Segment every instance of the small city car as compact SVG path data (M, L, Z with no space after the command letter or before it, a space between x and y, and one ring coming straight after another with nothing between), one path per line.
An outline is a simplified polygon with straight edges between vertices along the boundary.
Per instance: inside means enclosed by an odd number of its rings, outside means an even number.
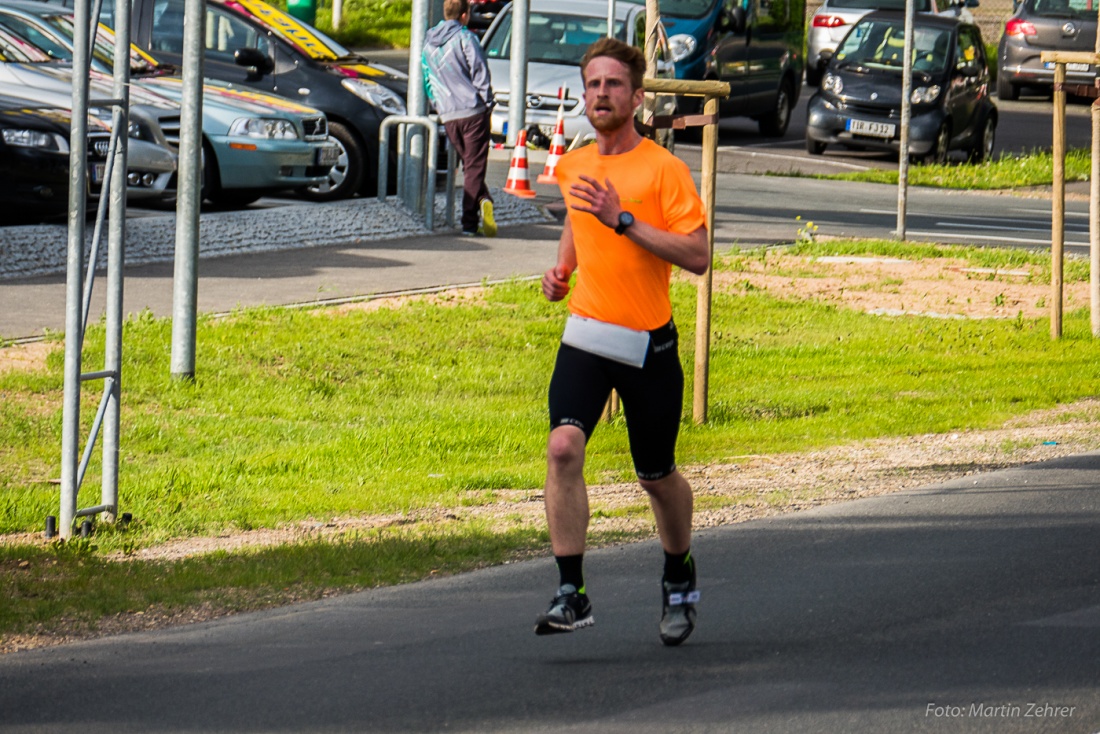
M1025 0L1016 4L1014 13L1006 22L998 50L997 97L1002 100L1018 100L1021 88L1032 87L1049 93L1053 86L1054 63L1041 61L1042 51L1094 51L1097 31L1097 11L1094 0ZM1097 67L1086 63L1071 63L1066 65L1066 81L1070 84L1094 85Z
M992 156L998 111L990 98L989 77L984 47L978 27L947 16L918 15L913 22L911 112L908 155L921 162L944 163L952 150L965 150L972 162L984 161ZM812 154L822 154L828 145L900 151L902 91L905 38L905 14L878 10L861 18L840 44L824 72L821 87L809 101L806 134L806 149Z
M607 35L607 4L599 0L532 0L529 14L527 88L525 116L529 142L548 146L561 108L564 136L569 144L579 136L581 141L595 140L595 131L585 114L584 92L579 63L590 45ZM509 117L512 28L512 14L510 5L497 19L482 39L492 79L497 104L491 115L491 134L498 139L506 136ZM645 44L645 7L622 1L615 6L615 37L640 48ZM659 30L658 59L658 78L675 78L675 65L668 61L668 46L663 30ZM675 96L659 94L656 115L672 115L675 111ZM659 143L672 145L671 131L661 131L658 136ZM563 91L564 99L558 99L559 89Z
M805 73L806 84L811 87L819 86L825 66L839 43L855 23L868 13L877 10L894 10L903 11L906 6L905 0L824 0L811 17L807 34L806 68ZM936 13L936 4L931 0L916 0L914 7L915 11L921 13Z

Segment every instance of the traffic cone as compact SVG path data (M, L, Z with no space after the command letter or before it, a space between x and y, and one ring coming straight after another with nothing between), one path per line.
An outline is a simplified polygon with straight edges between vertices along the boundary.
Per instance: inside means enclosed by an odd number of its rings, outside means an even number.
M503 189L504 192L524 198L532 198L537 195L530 187L526 147L527 143L526 130L521 130L518 134L517 142L512 157L507 181Z
M550 143L549 150L543 173L537 177L537 182L541 184L558 184L555 171L557 163L565 152L565 142L563 120L563 106L559 105L558 115L555 130Z

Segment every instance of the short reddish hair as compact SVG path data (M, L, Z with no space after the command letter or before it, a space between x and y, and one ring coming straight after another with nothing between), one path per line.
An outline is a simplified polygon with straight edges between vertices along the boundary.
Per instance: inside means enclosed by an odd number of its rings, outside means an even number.
M582 79L586 81L585 74L588 63L596 58L606 56L624 63L628 68L632 87L632 91L642 87L646 66L645 56L640 49L614 38L604 37L592 44L582 58L580 64Z

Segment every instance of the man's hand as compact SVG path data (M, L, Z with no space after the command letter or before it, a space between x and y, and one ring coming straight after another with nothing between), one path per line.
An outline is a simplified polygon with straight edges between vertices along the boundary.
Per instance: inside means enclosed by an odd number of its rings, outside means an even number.
M545 296L549 301L554 302L562 300L569 293L569 281L571 274L569 271L561 266L557 266L546 271L542 279L542 289Z
M588 203L589 206L574 204L570 205L572 209L593 214L604 225L613 229L618 225L619 214L623 211L619 195L610 180L606 178L603 186L593 178L580 174L580 178L585 184L572 184L570 190L572 195Z

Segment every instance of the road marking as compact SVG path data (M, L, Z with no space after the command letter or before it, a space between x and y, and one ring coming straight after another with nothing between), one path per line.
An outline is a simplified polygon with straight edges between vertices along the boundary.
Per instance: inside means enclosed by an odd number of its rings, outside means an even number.
M961 222L938 221L935 225L939 226L960 227L974 229L1001 230L1007 229L1004 225L990 225L972 224ZM1026 231L1045 232L1050 233L1050 227L1025 227L1017 226L1011 228L1015 231ZM1087 229L1079 231L1087 232Z
M809 159L802 156L797 156L785 154L757 152L744 146L730 146L719 149L720 151L739 152L755 157L767 157L804 163ZM868 166L864 166L836 161L820 159L814 158L810 162L846 168L859 171L866 171L873 169Z
M1010 242L1022 244L1036 244L1050 246L1050 239L1037 239L1002 237L994 237L984 236L972 233L935 232L925 231L907 230L906 234L910 235L935 238L951 237L965 241L974 240L979 240L995 242ZM1088 247L1088 242L1065 242L1065 246Z

